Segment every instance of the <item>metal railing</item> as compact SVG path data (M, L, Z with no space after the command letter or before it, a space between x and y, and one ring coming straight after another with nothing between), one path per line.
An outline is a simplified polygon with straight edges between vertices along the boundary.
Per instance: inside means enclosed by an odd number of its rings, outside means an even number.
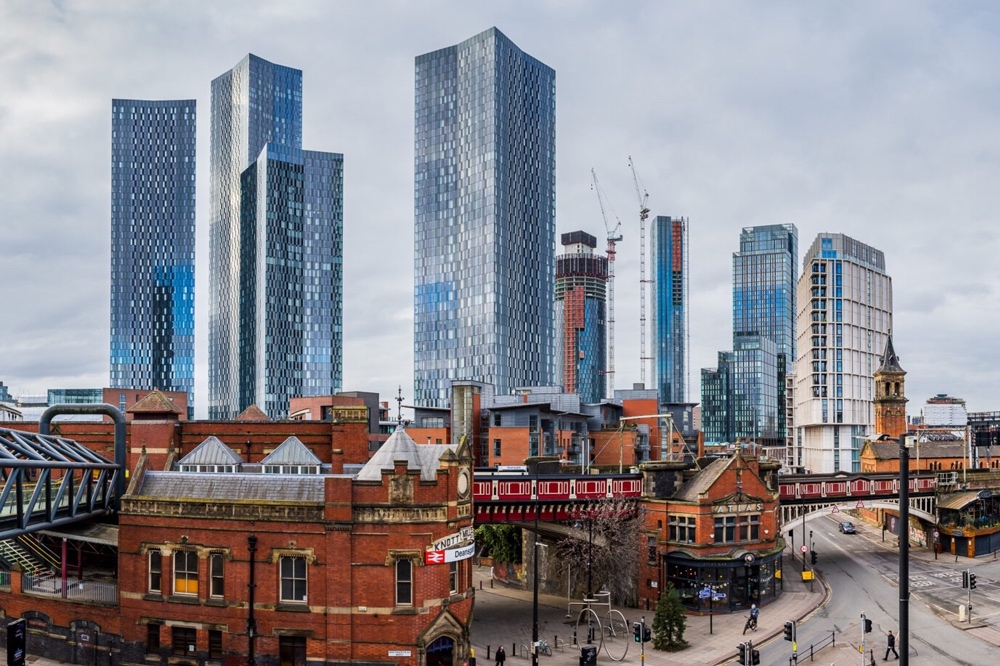
M31 594L114 605L118 603L118 588L117 583L80 580L76 578L66 579L65 588L61 579L50 577L44 578L25 574L22 578L22 592Z
M814 651L817 651L827 646L835 646L835 630L831 630L829 637L822 639L816 643L808 645L808 648L804 648L795 656L789 658L789 665L792 666L800 661L805 659L807 653L810 662L814 660Z

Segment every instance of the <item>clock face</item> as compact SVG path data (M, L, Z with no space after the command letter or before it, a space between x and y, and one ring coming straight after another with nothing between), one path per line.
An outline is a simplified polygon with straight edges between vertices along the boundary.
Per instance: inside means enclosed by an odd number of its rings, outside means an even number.
M461 497L466 497L469 491L470 483L469 473L467 469L464 469L460 471L457 482L457 486L458 492Z

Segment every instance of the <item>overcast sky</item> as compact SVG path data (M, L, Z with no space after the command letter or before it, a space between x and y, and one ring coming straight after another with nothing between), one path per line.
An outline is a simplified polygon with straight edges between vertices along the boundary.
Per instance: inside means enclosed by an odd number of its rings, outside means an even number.
M0 377L17 395L54 388L106 386L109 372L110 99L198 99L197 413L207 411L209 83L249 53L303 70L304 148L345 154L344 388L413 397L413 58L496 26L524 50L557 70L557 219L559 232L583 229L602 239L605 230L590 182L593 167L624 230L617 261L617 387L639 381L638 213L627 157L633 155L654 214L690 217L691 397L699 399L699 367L715 366L717 350L731 349L731 258L743 226L794 222L803 253L819 232L842 232L884 251L894 290L894 344L907 375L910 414L937 392L966 398L970 411L1000 410L1000 268L1000 113L1000 4L992 2L645 2L294 1L48 2L26 0L0 3Z

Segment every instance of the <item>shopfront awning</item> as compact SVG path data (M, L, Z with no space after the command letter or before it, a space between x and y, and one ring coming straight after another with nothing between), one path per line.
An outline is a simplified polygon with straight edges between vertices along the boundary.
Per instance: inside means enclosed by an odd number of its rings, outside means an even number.
M979 498L979 491L966 491L951 495L938 501L938 509L961 510L966 506Z

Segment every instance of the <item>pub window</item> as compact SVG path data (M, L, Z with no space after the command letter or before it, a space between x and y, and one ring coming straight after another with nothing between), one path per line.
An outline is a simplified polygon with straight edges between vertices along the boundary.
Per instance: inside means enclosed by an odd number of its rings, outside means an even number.
M297 557L287 556L280 558L281 592L280 602L307 602L306 557Z
M147 626L147 639L146 644L148 653L158 653L160 649L160 635L161 625L157 623L149 623Z
M220 553L212 553L210 557L210 596L220 598L224 596L224 555Z
M218 630L208 630L208 658L214 660L222 660L222 632Z
M198 595L198 560L197 553L192 551L178 551L174 553L174 594Z
M191 627L172 626L172 651L174 655L194 655L196 648L196 629Z
M694 516L669 516L668 521L669 530L668 533L668 540L671 541L685 543L693 543L696 537L695 529L696 525Z
M408 559L400 559L395 563L396 585L396 605L403 606L411 606L413 603L412 561Z
M149 553L149 577L148 590L152 593L160 593L162 590L162 553L158 550L151 550Z
M716 544L731 543L735 541L735 534L736 516L723 516L721 517L716 517L714 521L714 541Z

